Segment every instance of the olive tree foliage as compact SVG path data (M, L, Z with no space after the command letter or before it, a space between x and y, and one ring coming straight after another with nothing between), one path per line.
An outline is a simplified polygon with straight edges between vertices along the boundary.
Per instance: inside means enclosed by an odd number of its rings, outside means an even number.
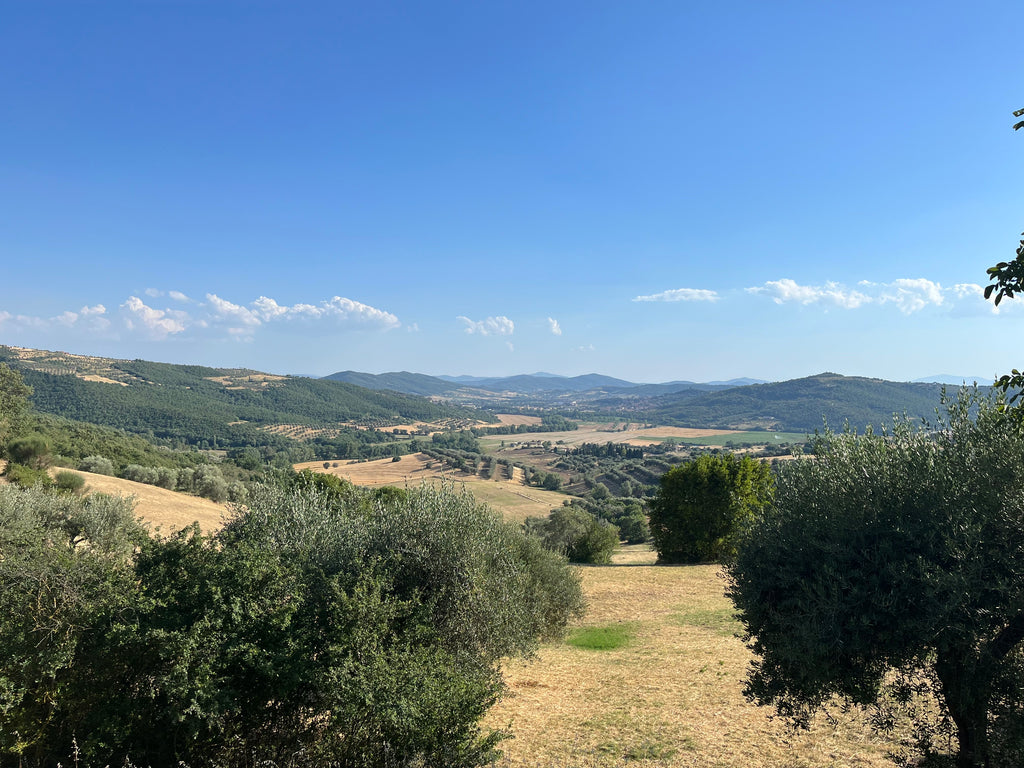
M836 701L871 708L877 725L884 727L898 710L915 720L919 731L908 747L932 755L947 738L958 744L958 767L1024 765L1024 645L1024 425L975 392L964 390L947 405L940 422L928 430L900 421L886 434L826 434L817 440L815 458L788 462L781 468L774 503L744 534L736 561L728 567L729 590L755 656L745 687L747 697L804 726L812 713ZM938 699L939 718L919 704L928 691Z
M112 526L66 523L95 515L110 523L112 510L86 510L86 502L73 496L0 489L0 763L14 760L25 768L81 761L84 766L130 763L158 768L242 765L309 766L475 766L491 760L502 733L482 731L479 721L502 690L499 660L531 652L542 638L558 636L583 607L579 581L563 561L464 493L447 488L382 493L364 492L345 483L322 484L300 478L290 489L259 487L213 539L192 528L163 539L143 534L127 519L120 519L121 538L102 533Z
M662 476L657 494L650 504L650 529L660 563L683 563L722 562L735 554L736 537L756 514L771 500L773 481L769 465L745 456L741 458L731 454L715 455L705 454L692 461L673 468Z
M526 522L527 531L539 537L546 548L565 555L571 563L599 564L610 563L612 554L619 543L619 529L608 521L599 518L577 505L566 504L551 511L547 518L528 518Z

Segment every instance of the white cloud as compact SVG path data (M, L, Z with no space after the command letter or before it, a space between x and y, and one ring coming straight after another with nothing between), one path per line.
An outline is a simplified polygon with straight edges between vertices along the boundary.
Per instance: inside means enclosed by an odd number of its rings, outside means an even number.
M636 302L667 302L690 301L708 301L712 302L716 301L720 298L717 292L713 290L688 288L680 288L667 290L659 293L649 295L637 296L632 300Z
M984 300L983 289L981 285L970 283L961 283L953 286L951 290L955 295L959 299L974 297Z
M870 296L855 290L848 290L836 282L828 282L823 286L800 285L790 278L784 278L777 281L767 281L764 286L747 288L748 293L768 295L777 304L794 302L806 305L817 303L829 304L848 309L854 309L872 300Z
M93 307L84 306L77 312L67 310L56 316L48 318L23 315L14 315L5 311L0 311L0 323L9 322L13 325L39 330L44 330L57 326L68 328L82 327L94 331L101 331L109 327L110 321L103 316L106 312L106 308L102 304L98 304Z
M320 307L325 316L333 317L342 321L379 326L385 328L394 328L400 325L398 318L392 313L346 298L336 296L328 301L321 302Z
M262 322L260 318L255 312L245 307L220 298L216 295L207 293L206 298L218 316L225 319L236 321L248 326L259 326Z
M207 298L219 319L240 322L251 329L272 321L301 319L312 320L334 320L341 323L377 326L383 328L394 328L400 325L398 318L393 314L347 298L335 296L316 305L301 303L290 306L280 304L270 297L262 296L250 303L249 307L238 305L208 293Z
M184 313L172 312L168 310L161 310L149 307L143 303L140 298L132 296L122 305L135 319L129 318L126 322L129 329L134 329L136 321L156 338L165 338L169 335L180 333L185 330Z
M175 301L195 305L191 313L180 309L151 307L138 296L130 296L120 307L126 329L144 332L153 339L159 340L191 330L219 328L233 338L251 339L258 328L267 323L284 320L331 321L341 324L393 328L401 325L397 317L390 313L350 299L336 296L316 304L279 305L273 298L261 296L247 306L235 303L209 292L204 303L199 303L178 291L165 292L148 288L143 295L166 296ZM105 305L98 304L91 306L87 305L76 311L67 310L52 318L37 317L0 312L0 323L10 326L35 329L59 328L101 331L112 326Z
M151 298L158 298L164 296L164 292L158 289L152 288L146 288L144 291L145 295Z
M547 321L549 325L549 329L552 334L558 336L562 336L562 330L557 320L548 316Z
M776 304L793 303L805 305L818 304L848 309L856 309L865 305L894 305L902 314L909 315L931 307L949 307L954 315L978 314L970 310L983 306L977 302L982 296L982 286L970 283L961 283L945 289L940 283L924 278L899 278L887 283L864 280L858 282L856 290L835 282L828 282L821 286L801 285L791 279L785 278L775 281L768 281L762 286L746 288L747 293L769 296Z
M931 304L936 305L942 305L945 299L941 285L928 279L920 278L913 279L901 278L887 284L879 284L881 291L877 299L879 303L894 303L903 314L910 314L920 310Z
M466 324L465 332L469 334L477 334L485 336L498 335L506 336L514 334L514 322L505 316L489 317L484 320L479 321L475 321L463 316L459 316L456 318Z

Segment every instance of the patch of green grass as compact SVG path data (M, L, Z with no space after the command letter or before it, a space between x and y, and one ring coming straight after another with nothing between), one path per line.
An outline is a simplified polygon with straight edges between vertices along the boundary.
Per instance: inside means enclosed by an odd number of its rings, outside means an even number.
M624 762L650 760L667 761L679 752L678 747L658 741L642 740L638 743L632 744L626 744L616 741L603 742L596 747L597 752L618 757ZM684 744L682 748L693 751L692 744Z
M726 608L714 609L690 610L677 616L677 621L683 625L703 628L725 637L733 636L742 633L742 624L735 618L734 610L731 606Z
M612 650L628 646L633 641L635 634L635 629L632 624L617 623L603 626L582 627L571 632L566 641L569 645L586 650Z

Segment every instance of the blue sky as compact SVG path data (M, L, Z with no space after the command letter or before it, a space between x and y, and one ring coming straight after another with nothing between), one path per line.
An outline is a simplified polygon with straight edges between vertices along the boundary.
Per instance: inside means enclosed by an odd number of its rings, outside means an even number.
M1011 111L1024 105L1018 35L1024 15L1020 2L405 2L39 2L5 4L0 45L0 343L88 354L313 374L347 370L499 375L543 370L572 376L593 371L637 381L792 378L826 371L904 380L940 373L988 377L1022 365L1023 299L996 311L979 297L987 266L1012 257L1024 222L1024 135L1013 134Z

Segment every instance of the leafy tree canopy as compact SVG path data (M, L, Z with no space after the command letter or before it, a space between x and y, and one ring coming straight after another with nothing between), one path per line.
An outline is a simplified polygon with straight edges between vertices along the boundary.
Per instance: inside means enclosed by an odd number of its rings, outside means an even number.
M997 404L964 390L934 429L924 430L899 421L889 434L827 434L819 438L815 458L786 463L781 469L774 504L744 535L737 560L729 568L730 592L748 632L749 645L757 656L746 683L746 695L800 724L832 700L878 708L876 723L892 722L884 709L885 701L910 706L918 693L933 690L959 744L960 767L1024 765L1024 708L1019 695L1024 678L1024 493L1024 424L1000 411ZM916 715L922 733L921 751L932 752L945 730L921 708Z
M464 493L446 487L380 495L304 476L287 489L260 486L218 535L208 540L194 527L166 539L148 536L131 520L130 504L107 497L79 497L0 485L0 761L33 768L80 760L86 765L138 764L157 768L268 764L292 766L474 766L490 762L501 733L482 731L478 722L502 690L499 660L533 650L541 638L558 636L583 607L579 579L561 559Z
M741 458L732 454L714 455L705 454L692 461L669 470L661 479L659 489L650 506L650 528L660 563L693 563L725 560L735 553L736 536L770 500L774 486L769 465L745 456Z

